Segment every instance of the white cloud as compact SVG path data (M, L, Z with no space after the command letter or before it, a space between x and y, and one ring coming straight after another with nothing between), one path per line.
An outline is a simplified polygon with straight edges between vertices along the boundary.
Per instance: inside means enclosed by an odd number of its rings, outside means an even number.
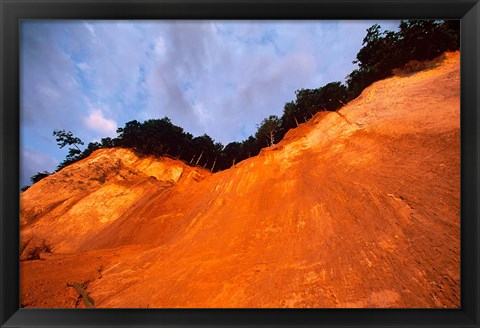
M105 135L112 136L116 135L117 123L113 120L104 117L102 111L97 109L93 109L90 113L85 119L85 123L88 128L96 132L101 133Z
M40 85L42 86L38 86L37 90L42 96L52 98L58 98L60 97L60 93L55 89L47 85Z
M92 70L91 66L84 62L81 62L77 64L77 67L81 70L85 72L91 71Z
M86 27L93 37L96 37L95 31L93 25L86 22L84 22L85 27Z
M154 51L156 55L160 57L164 56L166 52L166 48L165 41L162 37L158 37L155 41L154 46Z
M205 107L202 103L198 103L193 105L193 110L196 117L204 127L207 126L207 127L212 124L214 123L214 117L207 111Z

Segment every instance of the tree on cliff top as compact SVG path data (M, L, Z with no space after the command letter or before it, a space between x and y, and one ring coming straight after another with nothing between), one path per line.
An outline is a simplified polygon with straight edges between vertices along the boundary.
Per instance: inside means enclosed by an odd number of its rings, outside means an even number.
M67 145L72 145L76 147L79 152L81 152L81 151L77 145L84 145L80 138L76 137L74 137L72 132L70 131L66 132L65 130L54 130L53 135L57 137L56 140L59 147L62 148L66 146Z
M53 134L56 138L57 144L60 148L62 148L68 145L72 145L76 148L70 148L65 160L57 166L57 171L68 165L77 161L82 158L82 152L78 146L79 145L84 145L83 141L79 137L74 137L71 131L66 132L65 130L54 130Z
M281 124L281 120L278 116L274 115L270 115L269 117L264 119L260 124L256 133L256 138L259 140L266 139L268 143L268 146L273 146L274 142L274 135L276 131L280 126Z
M47 171L42 171L44 172L38 172L30 178L31 182L34 183L35 183L51 175L51 173Z

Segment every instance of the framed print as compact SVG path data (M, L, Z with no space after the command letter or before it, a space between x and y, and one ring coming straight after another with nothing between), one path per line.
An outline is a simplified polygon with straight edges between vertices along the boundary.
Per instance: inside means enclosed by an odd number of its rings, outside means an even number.
M1 190L1 327L72 326L193 327L198 326L255 327L278 326L416 326L479 327L478 219L479 79L479 1L245 1L42 1L1 0Z

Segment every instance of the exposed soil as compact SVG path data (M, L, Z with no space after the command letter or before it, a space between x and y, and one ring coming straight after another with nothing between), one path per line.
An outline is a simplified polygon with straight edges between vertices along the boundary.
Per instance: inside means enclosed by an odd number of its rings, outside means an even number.
M41 253L39 260L21 261L21 304L25 307L84 307L80 295L66 283L73 280L83 286L98 308L125 307L291 307L460 308L460 83L459 52L446 54L444 61L430 69L377 82L337 112L320 112L310 121L289 132L283 141L225 171L213 174L201 168L193 168L173 159L138 158L131 151L122 149L103 149L34 185L21 195L21 239L46 239L52 246L52 254Z

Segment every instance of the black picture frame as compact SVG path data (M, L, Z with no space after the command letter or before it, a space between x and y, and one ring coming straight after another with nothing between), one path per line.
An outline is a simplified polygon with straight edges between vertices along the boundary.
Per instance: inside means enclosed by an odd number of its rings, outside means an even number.
M127 327L268 327L286 326L297 327L357 327L361 326L420 327L479 327L480 320L479 285L479 195L479 76L480 5L477 0L362 1L344 0L299 0L255 0L158 0L122 1L0 0L1 33L0 44L1 56L0 165L1 254L0 303L0 327L104 327L108 326ZM20 19L461 19L461 263L461 309L456 309L213 309L73 309L19 309L19 81L19 23Z

